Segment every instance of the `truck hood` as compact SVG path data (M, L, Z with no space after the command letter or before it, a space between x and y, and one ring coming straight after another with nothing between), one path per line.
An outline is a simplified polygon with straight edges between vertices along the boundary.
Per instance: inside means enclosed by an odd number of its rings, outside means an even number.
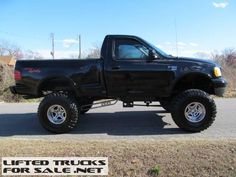
M176 59L180 60L192 62L198 63L201 64L199 63L212 65L214 66L218 66L219 65L212 60L203 59L191 58L183 57L179 57Z

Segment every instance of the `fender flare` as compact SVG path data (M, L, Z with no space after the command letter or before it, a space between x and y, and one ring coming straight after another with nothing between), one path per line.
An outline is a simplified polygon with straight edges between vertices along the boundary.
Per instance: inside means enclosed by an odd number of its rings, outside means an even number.
M71 87L71 90L78 96L79 96L81 92L80 91L80 87L78 87L76 83L70 78L65 76L60 75L56 75L54 76L47 77L43 79L39 82L39 83L37 87L37 91L38 95L41 95L41 91L43 86L46 82L51 82L49 81L57 80L57 79L62 81L63 83L63 81L69 83L69 87Z
M178 84L179 83L185 78L189 77L193 76L191 77L196 76L201 77L209 80L210 82L212 78L209 74L208 74L201 72L189 72L191 73L187 73L182 75L177 79L175 80L170 88L171 93L173 93L173 92L175 88Z

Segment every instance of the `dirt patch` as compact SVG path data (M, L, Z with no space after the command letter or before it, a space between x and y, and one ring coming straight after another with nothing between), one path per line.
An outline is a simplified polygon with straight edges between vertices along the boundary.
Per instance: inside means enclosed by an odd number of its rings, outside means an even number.
M124 176L140 177L151 176L150 169L159 168L159 176L167 177L170 176L197 176L202 177L209 176L232 176L232 177L236 176L236 141L228 141L224 140L220 141L192 140L180 140L170 141L146 140L134 141L130 140L120 141L111 140L101 141L79 141L81 140L65 141L60 142L58 141L16 140L1 139L0 156L56 156L93 156L108 157L109 161L109 176L119 177Z
M235 90L231 89L232 90L228 89L227 89L224 95L225 98L236 98L236 90L234 89Z

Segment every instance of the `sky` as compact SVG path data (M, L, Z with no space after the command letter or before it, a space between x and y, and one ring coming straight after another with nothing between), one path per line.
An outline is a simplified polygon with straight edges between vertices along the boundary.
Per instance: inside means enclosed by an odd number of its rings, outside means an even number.
M45 58L50 58L51 44L50 34L54 32L55 38L55 58L68 58L72 55L78 55L78 44L77 37L80 33L82 40L82 50L84 55L90 51L95 46L101 45L105 35L110 34L126 34L139 36L157 46L169 54L183 56L196 56L196 53L208 54L214 51L221 51L227 48L236 48L236 0L0 0L0 40L16 44L24 50L32 50L38 52Z

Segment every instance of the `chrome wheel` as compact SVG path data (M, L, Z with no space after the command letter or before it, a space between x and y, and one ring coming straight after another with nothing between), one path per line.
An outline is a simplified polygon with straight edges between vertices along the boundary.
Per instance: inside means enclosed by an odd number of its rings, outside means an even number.
M47 112L47 116L49 121L54 124L61 124L66 120L67 114L65 108L60 105L52 105L52 106L48 108Z
M205 118L206 114L206 109L204 105L198 102L193 102L189 104L188 104L185 109L184 114L185 114L185 118L192 123L196 123L200 122Z

